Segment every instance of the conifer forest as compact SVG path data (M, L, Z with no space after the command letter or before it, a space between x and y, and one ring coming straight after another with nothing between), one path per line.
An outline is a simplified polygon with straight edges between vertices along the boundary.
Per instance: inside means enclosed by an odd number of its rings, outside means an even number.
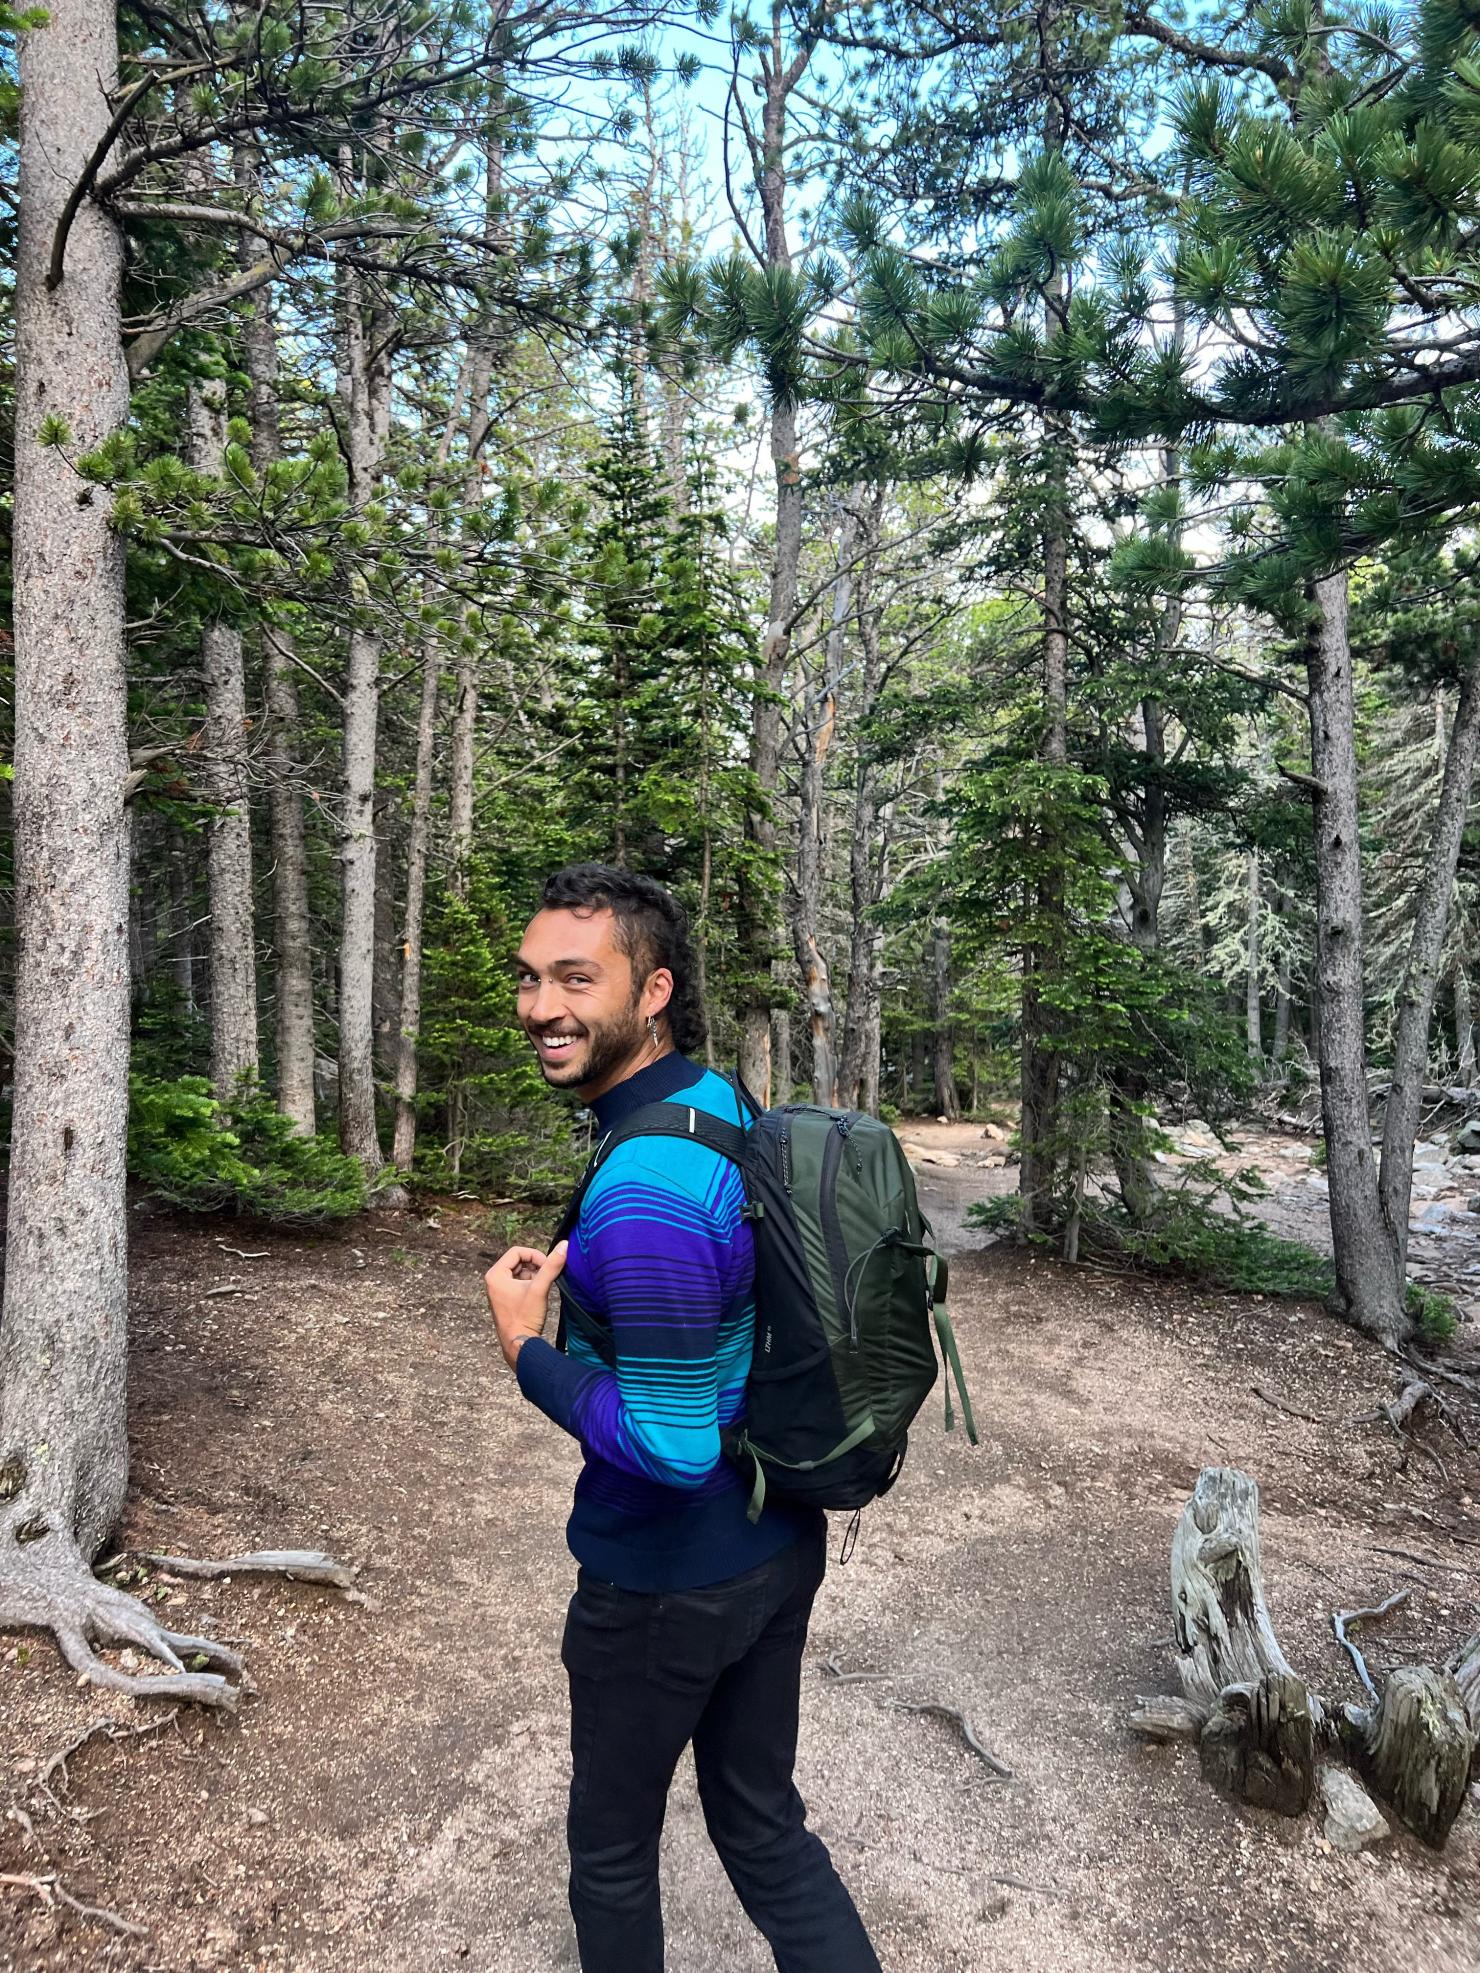
M819 1819L856 1854L886 1964L903 1972L1170 1968L1212 1924L1227 1968L1364 1973L1419 1939L1434 1973L1480 1964L1479 1641L1480 1186L1480 0L735 0L0 0L0 1099L7 1251L0 1328L0 1968L532 1969L562 1965L557 1818L514 1749L481 1752L482 1832L458 1852L433 1783L470 1692L490 1718L560 1666L505 1623L555 1624L566 1469L532 1430L474 1312L485 1254L549 1233L592 1145L591 1117L547 1087L516 1014L512 956L550 871L591 860L655 876L689 913L712 1065L768 1098L869 1112L896 1126L947 1243L984 1448L918 1451L834 1597L817 1678ZM1215 1568L1173 1545L1184 1699L1164 1699L1167 1542L1186 1511L1248 1559L1229 1655L1189 1640ZM1312 1753L1348 1701L1343 1758L1398 1833L1357 1860ZM770 1965L750 1933L704 1934L724 1883L697 1877L672 1952L690 1971ZM1077 1610L1083 1645L994 1660L1006 1607ZM1272 1628L1249 1501L1208 1479L1240 1468L1265 1490ZM856 1830L865 1770L899 1826ZM978 1539L997 1590L950 1571ZM982 1775L977 1738L1009 1752L1015 1780ZM1279 1831L1316 1801L1299 1858Z

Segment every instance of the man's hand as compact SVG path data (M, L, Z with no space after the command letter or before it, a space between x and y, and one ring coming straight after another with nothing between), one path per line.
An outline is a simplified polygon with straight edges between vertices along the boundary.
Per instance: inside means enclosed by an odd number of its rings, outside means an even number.
M511 1246L485 1274L485 1287L503 1355L511 1369L515 1366L519 1350L529 1338L542 1335L545 1326L548 1291L564 1267L568 1243L562 1240L547 1256L538 1250Z

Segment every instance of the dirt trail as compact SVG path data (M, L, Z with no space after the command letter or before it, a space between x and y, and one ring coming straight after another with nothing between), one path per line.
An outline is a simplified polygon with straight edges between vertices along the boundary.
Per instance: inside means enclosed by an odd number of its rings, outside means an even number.
M801 1785L874 1931L886 1973L1153 1973L1198 1962L1251 1973L1473 1973L1480 1964L1480 1807L1467 1808L1443 1858L1400 1837L1358 1861L1327 1852L1314 1825L1231 1811L1201 1785L1194 1756L1136 1744L1123 1724L1135 1692L1169 1688L1167 1558L1171 1527L1203 1463L1238 1462L1262 1481L1267 1585L1285 1649L1328 1691L1355 1694L1329 1635L1328 1611L1412 1583L1413 1603L1370 1641L1375 1663L1438 1654L1479 1620L1480 1548L1452 1545L1420 1515L1437 1512L1478 1541L1477 1464L1439 1439L1451 1486L1375 1427L1316 1426L1285 1415L1251 1394L1256 1382L1296 1409L1347 1416L1370 1405L1390 1375L1377 1353L1313 1312L1255 1299L1208 1296L961 1246L960 1211L986 1174L924 1168L924 1199L956 1256L952 1300L984 1444L942 1437L933 1399L896 1492L868 1514L856 1555L831 1571L818 1608L805 1684ZM293 1584L164 1587L180 1609L243 1641L260 1693L231 1725L191 1716L149 1739L88 1745L71 1763L71 1802L97 1819L35 1825L67 1887L149 1929L132 1942L0 1887L0 1969L161 1969L163 1973L544 1973L575 1966L563 1896L564 1695L557 1640L573 1571L561 1535L577 1452L520 1399L493 1351L476 1292L486 1237L472 1220L394 1220L327 1241L253 1236L268 1259L241 1262L220 1250L218 1229L137 1215L134 1488L125 1539L139 1548L212 1552L320 1541L364 1559L378 1614ZM742 1919L704 1838L690 1773L676 1786L664 1851L671 1973L762 1973L770 1959ZM25 1803L31 1765L93 1718L146 1719L131 1703L79 1692L45 1644L0 1659L0 1790ZM946 1720L889 1707L890 1697L960 1706L1015 1776L995 1781ZM36 1869L35 1853L16 1822L0 1823L0 1872ZM825 1660L890 1681L838 1685ZM250 1294L206 1300L205 1289L233 1279Z

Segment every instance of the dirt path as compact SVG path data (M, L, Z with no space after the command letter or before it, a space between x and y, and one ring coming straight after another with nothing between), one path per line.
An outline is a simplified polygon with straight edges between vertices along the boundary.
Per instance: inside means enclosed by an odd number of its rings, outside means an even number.
M1412 1583L1412 1605L1372 1640L1375 1662L1438 1654L1479 1619L1480 1548L1449 1544L1425 1513L1480 1539L1479 1470L1437 1437L1453 1484L1418 1462L1401 1472L1391 1434L1300 1422L1252 1395L1257 1382L1296 1409L1349 1415L1385 1389L1386 1367L1369 1349L1313 1312L1059 1269L1012 1253L961 1251L958 1212L982 1175L925 1169L926 1202L958 1252L952 1299L985 1443L942 1438L933 1401L898 1489L869 1514L853 1561L832 1570L819 1605L804 1693L803 1792L866 1911L887 1973L1154 1973L1196 1962L1265 1973L1472 1973L1480 1963L1480 1811L1468 1808L1442 1859L1401 1837L1359 1861L1327 1852L1314 1825L1232 1812L1201 1786L1193 1756L1137 1745L1123 1723L1135 1692L1170 1688L1166 1575L1170 1529L1203 1463L1239 1462L1262 1481L1268 1588L1286 1650L1331 1691L1354 1690L1329 1636L1328 1611ZM563 1895L564 1698L556 1645L572 1572L561 1535L576 1451L517 1397L479 1315L477 1223L395 1220L331 1241L225 1235L269 1257L241 1262L218 1247L221 1231L137 1215L134 1488L126 1539L139 1548L215 1552L320 1541L363 1559L377 1614L293 1584L163 1587L183 1613L243 1641L260 1693L231 1725L185 1715L162 1733L118 1745L94 1739L71 1763L69 1804L94 1819L43 1817L27 1784L37 1761L92 1719L147 1720L149 1710L77 1690L46 1645L0 1651L0 1793L26 1806L67 1887L148 1929L136 1943L0 1887L0 1968L179 1973L545 1973L574 1966ZM761 1973L770 1961L739 1915L705 1840L688 1774L676 1788L664 1852L673 1973ZM996 1782L945 1721L888 1707L889 1696L961 1706L1016 1777ZM38 1868L21 1825L0 1822L0 1872ZM892 1681L835 1685L827 1660ZM207 1300L204 1290L235 1279L251 1293Z

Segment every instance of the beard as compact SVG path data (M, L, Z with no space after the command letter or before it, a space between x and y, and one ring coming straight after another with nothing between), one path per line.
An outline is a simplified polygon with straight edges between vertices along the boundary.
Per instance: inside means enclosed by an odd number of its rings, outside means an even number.
M601 1022L589 1022L581 1025L579 1036L559 1059L552 1061L537 1053L537 1059L547 1085L559 1089L574 1089L609 1078L640 1052L645 1038L644 1024L637 1012L637 1000L636 996L624 1013Z

